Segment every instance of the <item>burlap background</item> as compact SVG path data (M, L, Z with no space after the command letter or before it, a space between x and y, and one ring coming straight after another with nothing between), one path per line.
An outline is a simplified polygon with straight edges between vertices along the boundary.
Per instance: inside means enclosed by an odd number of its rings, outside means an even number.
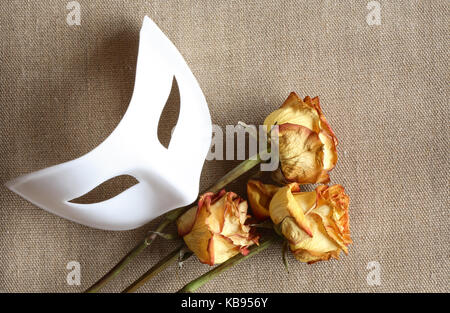
M81 26L66 25L67 1L3 1L0 10L0 92L1 184L19 175L72 159L90 151L110 134L125 112L133 87L139 31L144 15L149 15L175 44L184 56L206 95L214 123L224 126L240 120L259 125L267 114L279 106L290 91L295 90L301 95L320 96L323 109L339 139L340 160L332 175L332 183L342 183L351 197L351 229L354 242L348 255L338 261L324 262L310 266L298 263L290 256L290 275L283 270L279 247L273 247L200 288L204 292L312 292L449 291L449 203L448 199L449 95L449 1L381 1L382 26L370 26L366 23L367 1L143 1L137 0L95 1L81 0ZM126 232L106 232L85 227L46 213L1 186L0 199L0 291L42 291L73 292L84 290L114 265L143 235L148 227ZM209 268L192 257L178 273L174 265L141 290L149 292L174 291ZM159 239L153 249L144 253L105 290L117 292L134 280L174 245ZM204 188L228 170L237 162L214 161L205 163L202 184ZM66 264L73 260L80 262L82 269L81 286L68 286ZM369 286L366 281L370 260L381 263L381 286ZM244 180L234 185L234 189L242 192ZM115 185L102 192L111 192L122 187Z

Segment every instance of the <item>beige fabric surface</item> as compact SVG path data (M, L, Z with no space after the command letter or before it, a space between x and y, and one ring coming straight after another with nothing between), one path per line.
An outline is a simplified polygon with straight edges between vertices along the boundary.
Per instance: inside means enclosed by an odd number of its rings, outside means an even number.
M290 273L286 273L281 262L281 247L272 247L220 276L199 290L208 292L449 292L449 147L449 1L381 1L381 26L369 26L366 21L368 1L201 1L81 0L81 26L70 26L66 24L67 1L47 1L3 1L0 10L0 184L25 173L73 159L91 150L108 136L118 123L126 110L133 88L139 31L144 15L151 17L180 50L200 84L208 102L214 123L223 126L241 121L258 125L294 90L302 96L319 96L324 111L339 140L339 162L331 175L332 183L342 184L350 196L350 220L353 243L349 255L337 260L310 265L302 264L289 255ZM133 231L111 232L93 229L73 223L43 211L0 186L0 292L78 292L87 288L107 271L157 223ZM208 267L191 258L181 270L171 267L141 290L147 292L175 291L190 280L207 271ZM104 290L119 292L176 245L159 239L152 249L140 256ZM207 161L203 170L202 187L206 187L236 165L237 161ZM67 263L74 260L81 263L81 286L70 286L66 283ZM369 286L367 263L378 261L381 267L381 286ZM97 196L123 189L123 183L110 185ZM243 178L231 187L245 196Z

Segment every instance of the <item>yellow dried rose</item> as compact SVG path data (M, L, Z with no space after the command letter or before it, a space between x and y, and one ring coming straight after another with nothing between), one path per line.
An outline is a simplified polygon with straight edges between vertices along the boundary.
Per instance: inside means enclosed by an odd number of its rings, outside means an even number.
M303 184L310 183L329 183L329 178L328 172L333 169L337 161L337 152L336 150L337 140L322 111L320 106L318 97L312 98L306 97L302 100L295 92L291 92L281 108L271 113L266 119L264 124L270 131L274 125L278 125L279 129L279 154L282 172L287 181Z
M349 230L349 218L348 213L349 197L345 193L344 188L340 185L327 186L323 185L318 187L313 192L300 192L298 183L291 183L277 191L270 202L269 209L271 218L275 225L279 225L282 234L290 242L290 248L297 259L303 262L312 263L323 260L329 260L331 257L338 258L341 251L348 253L347 245L352 243Z
M264 220L270 217L269 209L269 205L272 198L274 194L278 191L279 187L273 185L267 184L263 184L262 182L255 180L249 180L247 184L247 195L250 206L254 217L259 220Z
M248 247L257 242L258 237L253 234L249 225L244 225L249 216L247 213L248 207L247 202L234 193L222 190L219 194L207 193L200 197L197 207L193 207L181 216L177 221L178 234L182 236L189 249L194 252L201 262L209 265L220 264L239 253L248 254Z

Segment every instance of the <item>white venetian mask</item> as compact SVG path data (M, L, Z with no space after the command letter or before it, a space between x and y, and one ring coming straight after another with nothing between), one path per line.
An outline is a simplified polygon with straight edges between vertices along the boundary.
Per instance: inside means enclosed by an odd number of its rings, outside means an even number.
M153 21L145 16L140 35L139 50L133 95L125 115L117 127L106 140L93 150L80 158L16 178L6 184L10 189L41 208L67 219L92 227L109 230L124 230L136 228L172 209L183 206L195 201L199 188L200 173L211 143L211 119L205 98L195 78L181 55L173 44L156 25ZM138 183L112 198L98 203L86 204L68 202L87 193L104 182L119 175L131 175L137 179ZM159 142L157 135L158 123L172 86L174 76L178 85L180 97L180 110L179 117L167 149Z

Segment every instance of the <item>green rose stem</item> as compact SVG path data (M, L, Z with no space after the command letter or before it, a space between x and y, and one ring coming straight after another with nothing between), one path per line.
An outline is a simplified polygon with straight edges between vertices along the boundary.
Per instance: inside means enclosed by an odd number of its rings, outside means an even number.
M99 291L122 271L128 263L138 255L146 248L151 245L158 235L161 232L170 224L190 208L192 206L186 206L181 208L175 209L165 214L162 222L158 226L155 231L149 234L139 243L106 274L93 285L84 292L88 293L94 293ZM206 192L217 192L257 165L262 162L262 157L265 161L270 152L269 149L267 151L259 153L254 157L242 162L215 183L212 187L208 188Z
M134 282L128 287L121 292L124 293L130 293L134 292L147 282L149 280L161 272L171 264L175 262L179 258L180 252L183 249L184 245L180 245L179 247L174 250L162 259L144 274L138 279Z
M188 293L193 292L220 274L224 272L230 268L266 249L273 243L276 241L276 237L273 236L260 243L259 246L253 246L249 249L250 251L246 256L238 254L232 258L221 264L194 280L187 284L181 289L177 293Z
M181 290L177 292L192 292L216 276L233 266L269 247L272 242L276 238L269 238L263 242L258 246L254 246L248 250L251 252L246 256L239 254L223 263L212 270L193 281L187 285ZM152 278L161 272L178 259L180 251L183 247L183 245L174 250L162 259L138 279L125 289L121 293L130 293L134 292L141 287Z

